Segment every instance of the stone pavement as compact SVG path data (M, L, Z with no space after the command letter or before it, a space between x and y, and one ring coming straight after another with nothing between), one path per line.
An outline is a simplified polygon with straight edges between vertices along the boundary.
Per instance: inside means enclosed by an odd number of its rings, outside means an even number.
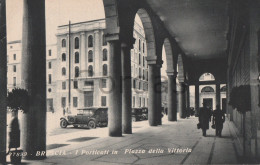
M179 119L178 122L168 122L165 116L163 120L163 125L155 127L149 127L147 121L137 122L133 123L133 134L127 135L123 135L123 137L102 137L80 142L75 142L68 145L50 150L47 151L49 155L47 159L39 161L27 161L23 160L24 164L63 164L68 165L99 164L235 164L240 163L238 157L239 153L241 152L235 144L232 125L229 121L226 120L223 131L223 138L215 137L214 129L209 129L207 132L207 137L202 137L202 131L196 128L198 120L195 116L188 119ZM57 155L52 155L56 153ZM77 134L78 132L73 133Z

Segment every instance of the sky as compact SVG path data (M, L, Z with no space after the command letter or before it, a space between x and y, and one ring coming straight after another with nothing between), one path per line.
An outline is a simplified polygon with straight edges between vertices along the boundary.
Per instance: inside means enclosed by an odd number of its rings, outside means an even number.
M105 18L105 16L103 4L103 0L45 0L46 12L46 39L47 45L56 44L56 37L55 35L57 31L57 26L68 24L69 20L71 23L82 22L92 20ZM22 36L22 29L23 7L23 0L6 0L7 24L7 40L8 42L16 40L21 40ZM164 48L163 50L163 59L164 63L162 67L161 72L162 76L167 77L166 72L166 58ZM137 18L137 22L141 25L139 17Z

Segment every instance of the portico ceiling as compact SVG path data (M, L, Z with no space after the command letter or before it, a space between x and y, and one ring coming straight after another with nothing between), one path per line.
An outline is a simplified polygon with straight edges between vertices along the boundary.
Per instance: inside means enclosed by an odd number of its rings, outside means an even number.
M200 59L205 59L220 58L225 57L225 52L227 48L227 42L226 37L228 30L227 0L147 0L147 2L153 10L160 18L164 23L165 26L169 31L172 36L174 36L179 45L188 57Z

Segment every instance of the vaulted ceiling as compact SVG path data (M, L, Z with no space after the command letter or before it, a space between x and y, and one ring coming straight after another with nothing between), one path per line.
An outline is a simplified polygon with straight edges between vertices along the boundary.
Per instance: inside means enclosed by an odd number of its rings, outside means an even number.
M170 33L175 38L179 45L188 57L198 59L207 59L222 58L226 56L225 52L227 48L227 42L226 37L228 30L228 15L227 10L228 0L147 0L147 2L153 10L160 18Z

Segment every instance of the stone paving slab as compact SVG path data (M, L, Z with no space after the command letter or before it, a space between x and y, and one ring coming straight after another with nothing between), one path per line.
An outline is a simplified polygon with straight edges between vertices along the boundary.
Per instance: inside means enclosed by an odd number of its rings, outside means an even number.
M69 146L61 147L60 149L70 152L75 152L78 150L79 154L83 150L87 151L94 150L109 150L109 154L99 155L88 155L74 154L62 156L53 156L41 161L27 161L28 164L66 164L70 165L93 164L97 165L102 164L162 164L231 164L238 163L238 156L235 150L237 150L234 141L234 136L230 130L229 121L226 121L224 126L222 138L215 137L215 130L211 129L207 130L207 137L202 137L202 131L197 129L196 125L198 122L197 118L193 117L187 119L179 119L178 122L168 122L166 118L163 121L163 125L156 127L142 127L142 123L138 123L138 130L129 135L125 135L122 137L103 137L86 142L78 143L73 143ZM134 150L133 152L128 150Z

